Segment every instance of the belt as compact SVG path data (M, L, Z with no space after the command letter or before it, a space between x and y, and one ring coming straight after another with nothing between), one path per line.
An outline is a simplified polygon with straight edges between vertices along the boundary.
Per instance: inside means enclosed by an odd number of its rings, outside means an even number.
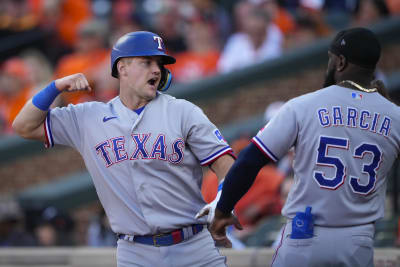
M124 234L117 234L117 237L126 241L135 242L143 244L150 245L158 247L163 246L168 246L176 244L188 239L193 236L200 232L204 229L204 224L194 224L194 225L173 231L169 233L164 233L152 235L136 236Z

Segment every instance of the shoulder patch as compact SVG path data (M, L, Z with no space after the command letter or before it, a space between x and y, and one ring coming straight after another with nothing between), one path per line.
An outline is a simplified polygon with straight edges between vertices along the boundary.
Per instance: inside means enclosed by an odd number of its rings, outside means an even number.
M214 130L214 133L218 140L223 142L227 142L226 141L218 129Z

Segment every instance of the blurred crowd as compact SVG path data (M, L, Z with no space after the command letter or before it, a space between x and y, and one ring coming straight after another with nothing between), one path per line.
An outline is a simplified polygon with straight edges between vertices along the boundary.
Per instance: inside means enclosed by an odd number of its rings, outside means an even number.
M11 123L25 102L40 89L54 79L78 72L85 73L94 91L90 93L74 93L61 95L54 105L64 105L90 100L107 101L118 94L117 80L110 76L110 48L119 37L128 32L140 30L147 30L156 32L164 38L169 53L177 58L177 63L170 66L176 83L186 83L219 73L225 73L259 62L279 57L288 50L306 45L319 38L325 37L340 29L349 26L367 26L382 18L400 13L400 3L395 0L189 0L53 0L1 0L0 5L0 135L12 134Z
M101 208L99 212L94 212L88 223L82 226L82 220L73 217L70 212L62 210L53 206L24 209L19 205L17 200L11 196L4 195L0 197L0 248L5 247L30 247L34 246L43 247L68 246L76 246L109 247L116 246L116 236L112 231L104 212Z

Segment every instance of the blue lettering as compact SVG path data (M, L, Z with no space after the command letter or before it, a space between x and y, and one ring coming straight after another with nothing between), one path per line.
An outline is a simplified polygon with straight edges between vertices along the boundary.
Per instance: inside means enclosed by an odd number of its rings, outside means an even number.
M148 159L148 153L145 148L145 144L149 138L151 134L142 134L142 138L140 138L140 134L133 134L132 137L136 144L136 149L133 154L131 158L131 160L135 160L138 159L139 154L141 155L142 159Z
M368 122L365 122L366 118L371 118L371 116L369 112L370 111L363 110L365 111L361 111L360 121L360 125L359 125L361 129L363 129L367 130L369 127L370 126Z
M107 167L111 166L113 163L110 158L108 153L105 148L105 147L109 147L110 149L110 145L108 140L107 140L102 143L96 146L95 149L97 153L97 154L101 153L101 155L105 162Z
M380 114L378 113L374 113L374 115L371 128L370 131L375 132L376 132L377 125L379 118Z
M381 127L379 131L380 134L382 134L387 137L389 135L391 124L391 119L387 117L384 117Z
M349 127L354 127L352 128L356 127L357 122L356 124L358 114L357 110L353 108L348 108L347 125Z
M111 139L113 147L113 151L115 155L116 161L116 163L123 161L128 159L128 156L126 152L124 147L125 143L125 141L124 137L119 137ZM123 153L121 156L121 152Z
M343 120L342 116L341 107L333 107L333 125L335 126L339 126L343 125Z
M181 162L183 158L184 154L183 153L183 149L185 145L183 140L181 139L179 139L175 141L172 146L173 152L172 154L168 156L168 161L172 163L177 164Z
M321 125L321 126L326 127L330 125L329 113L328 113L327 109L323 108L321 109L319 109L318 112L319 121Z
M156 155L158 155L158 159L166 160L166 151L165 140L165 136L163 135L159 135L154 145L153 144L153 149L151 153L151 158L155 159L156 157Z

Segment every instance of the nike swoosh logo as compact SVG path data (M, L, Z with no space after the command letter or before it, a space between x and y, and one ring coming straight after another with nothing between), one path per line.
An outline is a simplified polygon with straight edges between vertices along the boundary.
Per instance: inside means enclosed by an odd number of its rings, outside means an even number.
M110 117L104 116L103 118L103 122L106 122L112 119L118 118L115 116Z

